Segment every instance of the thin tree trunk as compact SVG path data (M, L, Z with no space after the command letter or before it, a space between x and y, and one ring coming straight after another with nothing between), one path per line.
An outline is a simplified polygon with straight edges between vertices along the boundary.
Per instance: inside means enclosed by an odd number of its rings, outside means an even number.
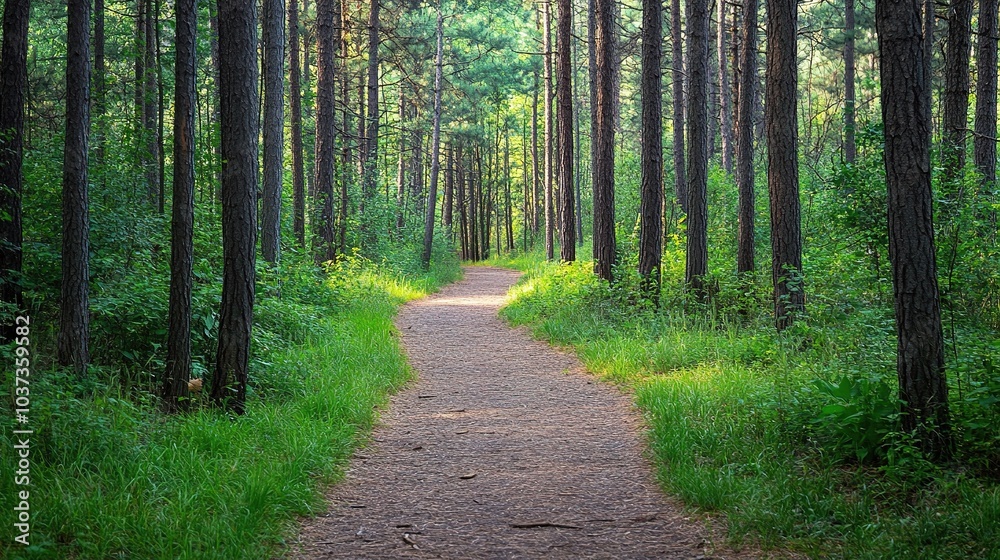
M767 163L771 218L772 274L776 326L780 331L791 324L795 314L804 309L804 288L801 277L801 255L800 210L798 178L796 89L797 85L796 30L797 10L795 0L768 0L766 97L765 112L768 151Z
M595 273L601 278L609 282L613 281L613 270L616 260L614 184L614 144L615 122L614 68L618 62L615 44L616 31L614 17L613 0L595 0L595 13L596 98L597 104L596 119L592 126L597 145L593 179L594 199L594 217L593 250Z
M151 206L158 206L160 195L159 175L157 169L159 158L159 137L157 125L157 100L156 93L158 89L157 74L155 70L157 45L155 40L159 14L154 9L154 0L145 0L144 35L143 76L144 83L143 108L143 124L145 144L143 154L146 179L148 201Z
M290 0L288 12L289 16L288 25L289 33L290 111L293 188L293 230L300 247L305 247L305 176L303 155L302 104L299 23L298 0Z
M558 0L557 47L557 91L559 142L558 149L559 171L559 215L560 257L563 262L574 262L576 257L576 229L573 174L573 99L571 54L572 26L572 0Z
M185 408L192 363L191 348L192 292L195 160L194 155L195 144L194 125L196 97L196 56L197 0L179 0L175 4L176 20L175 46L176 50L173 157L174 161L171 234L171 277L169 303L169 322L166 367L162 390L165 409L170 412Z
M437 11L437 25L436 30L437 46L435 64L433 128L431 146L431 162L429 194L423 242L422 262L425 269L429 269L433 243L434 228L436 213L436 202L440 163L440 159L441 101L442 97L441 90L443 59L443 15L441 7L441 0L438 0Z
M971 44L970 38L973 7L973 0L952 0L949 10L945 73L945 89L943 101L944 110L942 140L943 148L942 160L943 174L943 182L948 197L953 198L957 192L954 187L948 185L959 178L966 161L965 141L968 125L968 101L970 89L969 69Z
M318 0L316 10L316 30L318 50L316 129L315 148L315 173L316 205L319 215L315 225L316 242L315 255L317 263L336 260L336 250L334 227L334 169L335 165L336 99L337 80L336 69L338 52L340 45L340 0Z
M718 40L717 55L719 66L719 96L721 151L722 165L724 170L731 174L733 170L733 146L731 88L727 63L727 39L726 28L727 24L726 9L729 3L724 0L717 0L718 10L717 36Z
M687 129L689 144L687 176L687 240L685 282L701 297L705 297L704 277L707 273L707 180L709 145L708 88L710 28L708 0L687 0L688 68Z
M259 78L257 56L257 3L238 0L219 0L219 37L223 178L222 224L224 264L217 361L210 397L214 403L236 414L244 414L245 406L255 291L255 278L257 210L256 198L259 179L258 149L259 121Z
M106 75L107 77L105 50L106 43L105 34L105 7L104 0L95 0L94 7L93 43L94 59L91 114L92 128L91 134L96 145L95 154L102 184L105 178L104 168L105 154L104 143L105 127L103 122L106 108Z
M661 72L662 0L643 0L642 38L641 115L642 120L640 232L638 271L651 294L658 294L661 277L661 260L663 189L662 116L662 77Z
M379 106L379 64L380 0L371 0L368 27L367 107L367 131L365 137L366 144L360 149L363 171L362 185L364 207L370 212L374 200L378 177L378 164ZM374 230L368 220L362 215L362 225L369 233L364 240L365 244L370 247L374 246L377 240Z
M983 176L983 184L992 186L996 181L996 165L997 150L996 146L997 124L997 95L998 79L997 75L998 7L998 0L980 0L979 24L977 36L977 74L975 120L974 156L976 168Z
M855 118L856 103L855 94L855 7L854 0L845 0L845 30L846 38L844 49L845 75L844 73L845 87L844 133L844 156L846 164L854 164L856 156L855 127L856 129Z
M30 8L30 0L7 0L4 7L3 20L2 53L0 57L0 214L7 214L0 222L0 304L7 306L13 313L20 313L24 308L21 280L23 254L22 250L23 236L22 216L24 121L25 92L27 88L27 55ZM0 343L12 341L15 337L15 321L5 321L0 329Z
M442 215L442 225L449 238L453 240L453 215L454 193L454 153L452 145L449 144L446 151L447 155L446 164L444 205Z
M673 142L672 151L675 176L674 181L675 196L680 204L682 211L686 213L688 206L685 149L685 123L684 118L685 106L683 41L681 15L681 0L671 0L671 40L672 50L671 67L672 71L673 135Z
M284 91L285 6L283 0L264 0L263 36L264 66L263 194L262 204L261 245L262 256L266 262L276 263L280 255L280 222L283 164L283 131L284 117L283 113Z
M532 225L532 232L537 235L540 225L540 212L541 206L539 203L541 188L541 182L540 178L542 165L539 158L538 141L538 78L537 70L534 74L532 112L532 124L531 128L532 144L532 198L533 202Z
M551 29L551 2L544 2L542 7L543 13L543 22L542 26L544 55L543 62L543 78L544 88L543 92L544 130L544 186L545 242L546 260L554 260L554 212L553 187L554 173L553 150L554 140L552 98L552 52Z
M755 269L755 214L754 155L754 118L758 79L757 64L758 22L758 0L744 0L741 48L740 53L738 99L736 126L736 178L738 190L738 235L737 268L738 274L752 273Z
M400 90L398 110L399 118L399 149L397 175L397 202L396 225L397 232L401 234L405 224L404 206L405 200L405 173L406 169L405 160L405 154L406 148L404 124L406 113L405 96L401 84Z
M892 263L897 335L897 369L903 430L917 433L919 443L928 457L947 460L952 452L947 386L944 368L944 349L936 268L931 185L929 111L923 106L927 102L924 57L930 55L922 41L920 0L878 1L876 5L876 24L879 42L882 113L885 130L885 161L887 185L890 259Z

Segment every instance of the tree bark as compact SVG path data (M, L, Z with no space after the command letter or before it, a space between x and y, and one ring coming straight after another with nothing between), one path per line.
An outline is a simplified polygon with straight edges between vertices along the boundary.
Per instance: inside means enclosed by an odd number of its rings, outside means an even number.
M433 243L434 226L436 215L436 202L440 163L441 104L442 95L441 89L443 58L443 15L441 5L441 0L438 0L437 11L435 74L434 89L433 130L432 135L430 181L427 211L424 231L422 261L425 270L429 270Z
M768 0L766 97L765 120L768 150L767 163L771 219L772 275L776 327L781 330L790 325L796 313L804 310L804 287L801 280L801 245L797 149L797 65L796 30L797 12L795 0Z
M572 28L572 0L558 0L557 43L557 93L559 142L558 146L559 214L560 257L563 262L574 262L576 257L576 222L575 218L573 153L573 98L571 52Z
M255 271L257 227L257 206L256 199L259 177L258 157L259 111L259 78L257 58L257 3L238 0L219 0L219 35L222 172L222 225L224 264L217 361L211 392L212 402L236 414L244 414L245 406L255 289Z
M952 0L949 11L945 69L945 89L943 99L944 110L942 138L942 160L943 174L942 181L947 197L952 198L957 191L951 184L959 178L966 161L965 141L968 125L968 101L970 89L969 71L971 42L971 22L974 0Z
M89 231L88 152L90 84L90 0L68 0L67 7L66 123L63 169L62 196L62 275L60 309L60 327L58 337L58 361L60 365L70 367L82 375L89 360Z
M22 218L24 119L25 91L27 87L27 55L30 8L30 0L7 0L4 8L3 21L2 53L0 57L0 213L3 217L0 221L0 304L8 306L12 313L20 313L24 308L21 279L23 256L23 227ZM5 317L0 332L0 343L12 341L15 337L15 325L13 317Z
M688 68L687 131L689 146L687 176L687 239L685 281L700 298L705 296L704 277L707 273L708 254L707 249L707 180L709 145L708 88L710 28L709 21L709 8L707 0L687 0Z
M315 171L316 207L319 213L315 225L316 245L314 250L317 263L336 260L336 250L334 227L334 186L336 111L336 69L340 38L339 26L340 12L340 0L318 0L316 6L316 29L318 52L315 157Z
M289 84L292 161L293 189L293 230L300 247L305 247L305 201L306 193L305 188L304 153L302 122L302 104L298 0L290 0L288 12L289 46Z
M648 289L655 296L659 291L661 276L661 259L663 190L662 115L662 78L661 74L662 10L662 0L643 0L642 39L641 114L642 122L640 231L639 259L638 270Z
M741 48L740 53L738 99L736 126L737 135L736 144L736 178L738 190L738 235L737 270L738 274L751 273L755 270L755 228L754 139L753 131L754 125L755 103L758 81L757 62L758 28L758 0L744 0Z
M977 66L974 154L976 168L983 176L983 184L992 186L996 181L996 165L997 150L996 146L997 126L997 93L998 81L997 72L998 56L997 52L998 30L998 0L980 0L980 5L976 60Z
M733 173L733 146L731 88L727 63L727 37L726 28L727 24L726 9L728 3L724 0L716 0L718 9L717 36L717 54L719 69L719 115L721 146L721 161L723 169L728 173Z
M283 111L284 91L285 6L283 0L264 0L263 37L264 65L263 196L262 202L261 245L262 256L266 262L276 263L280 255L280 222L283 169L283 138L284 116Z
M599 277L609 282L613 281L613 269L616 263L614 182L614 145L615 121L614 68L618 62L615 44L616 33L613 6L614 0L595 0L594 18L595 22L596 94L596 118L592 126L596 150L593 179L594 230L593 235L593 252L595 272Z
M545 244L546 260L554 260L554 236L553 181L554 177L553 152L554 138L552 100L552 53L551 30L551 2L547 1L542 4L543 16L542 32L543 36L543 78L544 88L543 92L544 130L544 204Z
M687 213L687 184L685 150L685 123L684 116L685 106L683 41L681 15L681 0L671 0L671 44L672 48L671 63L672 76L673 134L673 144L672 148L674 171L674 186L675 196L683 212Z
M932 458L944 460L950 457L952 450L948 403L948 391L944 370L944 349L936 268L929 150L931 134L927 102L924 57L929 56L922 41L920 0L878 0L876 4L876 26L879 40L882 115L885 128L885 159L888 199L889 250L892 263L897 339L897 369L904 430L916 433L924 452Z
M178 0L175 4L176 31L175 44L176 49L173 156L173 188L171 234L171 277L169 303L169 322L166 367L162 390L165 409L169 412L185 409L192 363L191 350L192 290L195 162L194 157L195 140L194 125L196 106L196 54L197 0Z
M844 133L844 156L846 164L853 164L856 158L855 123L856 98L855 91L855 7L854 0L845 0L845 30L846 38L843 54L845 65L845 72L844 76L845 84Z
M158 110L156 93L158 89L156 66L156 51L158 47L155 40L159 14L155 11L153 0L146 0L144 4L145 14L144 18L143 91L143 136L145 140L143 155L144 159L143 163L146 175L147 194L150 205L156 207L159 203L161 187L157 167L159 160L159 148L160 142L157 125Z
M375 197L378 178L378 142L380 114L379 107L379 66L380 0L371 0L368 27L367 109L367 130L365 136L365 145L361 150L363 172L363 203L365 208L370 210ZM370 248L377 241L374 229L367 219L362 215L362 222L370 233L365 241Z

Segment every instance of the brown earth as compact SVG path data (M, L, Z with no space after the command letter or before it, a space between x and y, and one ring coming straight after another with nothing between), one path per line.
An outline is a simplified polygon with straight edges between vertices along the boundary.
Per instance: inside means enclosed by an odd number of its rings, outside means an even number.
M439 558L462 559L509 558L743 558L751 556L713 545L710 530L688 516L658 489L644 446L643 425L628 396L588 375L575 357L532 339L523 329L512 329L497 318L497 311L520 274L506 269L466 268L464 280L443 289L439 294L404 306L395 322L418 380L393 397L368 447L357 452L343 481L331 490L328 513L306 521L291 556L295 558Z

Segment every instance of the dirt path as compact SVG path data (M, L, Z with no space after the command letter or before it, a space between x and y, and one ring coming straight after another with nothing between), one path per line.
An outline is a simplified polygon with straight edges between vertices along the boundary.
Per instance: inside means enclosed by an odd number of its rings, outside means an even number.
M329 558L731 558L738 555L711 548L704 528L688 519L658 491L649 462L643 458L641 426L627 396L585 374L576 358L531 339L527 333L509 328L496 315L508 289L518 279L518 273L502 269L467 268L464 280L429 298L405 305L396 321L405 349L420 379L394 397L374 435L373 444L355 456L345 480L334 488L327 515L307 521L293 556L306 559Z

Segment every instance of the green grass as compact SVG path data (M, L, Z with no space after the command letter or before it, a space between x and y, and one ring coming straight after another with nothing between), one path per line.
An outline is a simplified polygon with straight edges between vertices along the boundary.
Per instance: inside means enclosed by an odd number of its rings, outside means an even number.
M558 345L572 347L590 370L633 394L649 425L649 442L663 487L695 510L712 513L726 527L732 544L791 550L816 558L1000 558L1000 487L987 468L989 453L980 453L965 427L976 415L952 384L953 409L960 442L957 462L943 467L926 462L905 435L898 433L893 415L880 416L878 388L894 382L894 338L886 323L887 310L877 305L846 314L836 311L848 304L861 307L844 293L857 279L816 276L813 314L785 333L775 333L759 286L721 286L714 306L695 305L669 280L664 286L663 305L656 311L635 299L634 279L627 275L613 288L594 279L589 261L565 266L541 262L528 256L517 261L493 261L528 271L501 314L512 323L529 325L537 336ZM818 388L818 381L836 382L847 378L865 390L850 403L838 401ZM823 416L824 407L838 403L856 407L857 415L845 421ZM967 335L995 341L997 334L979 330ZM977 350L973 340L960 340L963 348Z
M387 396L409 379L409 371L395 339L392 318L401 302L420 297L459 275L457 263L452 260L424 275L404 275L357 263L335 273L322 289L331 297L328 306L273 299L259 304L247 415L233 418L198 403L192 412L171 417L160 414L150 392L122 389L121 384L94 374L82 382L57 371L36 372L33 388L32 423L38 433L31 437L31 547L13 544L12 524L14 459L8 430L1 439L0 490L4 519L0 555L9 558L268 558L282 551L295 530L297 518L323 511L322 487L338 480L353 450L364 440Z

